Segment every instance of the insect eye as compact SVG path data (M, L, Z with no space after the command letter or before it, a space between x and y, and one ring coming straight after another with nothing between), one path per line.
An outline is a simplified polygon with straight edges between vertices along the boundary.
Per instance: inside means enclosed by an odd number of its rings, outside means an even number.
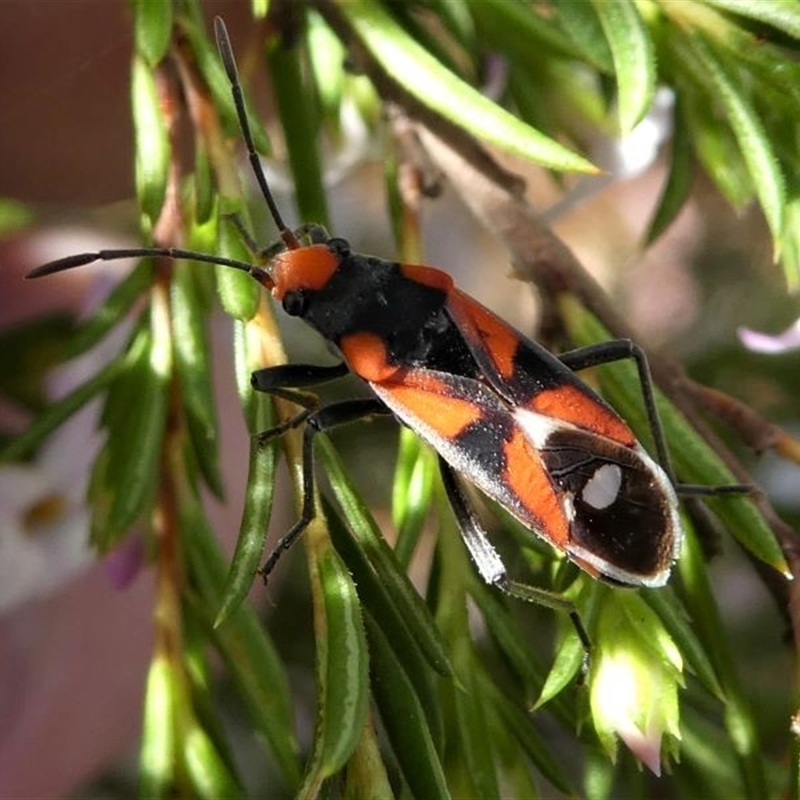
M298 316L302 317L306 312L308 307L308 298L305 292L300 290L287 292L284 296L282 303L284 309L286 313L292 316Z
M349 242L339 237L330 239L327 243L328 248L337 256L340 258L345 258L350 255L351 251Z

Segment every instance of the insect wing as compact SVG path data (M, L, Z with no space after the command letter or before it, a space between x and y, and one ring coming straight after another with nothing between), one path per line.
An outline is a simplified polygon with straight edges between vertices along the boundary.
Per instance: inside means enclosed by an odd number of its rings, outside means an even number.
M515 407L529 409L537 413L563 421L631 447L637 443L634 434L624 421L553 354L529 339L468 295L455 289L448 298L447 310L487 380L497 392Z
M681 537L675 497L666 475L638 444L628 446L537 411L510 406L493 388L477 380L414 367L390 381L370 384L378 396L401 420L438 451L450 465L532 530L562 551L589 573L621 585L656 586L666 583Z

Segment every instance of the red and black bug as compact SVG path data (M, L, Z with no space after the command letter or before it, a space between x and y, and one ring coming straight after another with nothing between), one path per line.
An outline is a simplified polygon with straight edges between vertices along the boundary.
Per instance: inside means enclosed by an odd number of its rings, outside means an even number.
M316 434L369 415L390 414L409 427L438 452L445 487L471 555L484 581L511 593L548 602L537 590L514 583L458 483L457 475L466 479L593 576L620 585L657 587L666 583L682 542L677 498L655 405L647 360L642 350L628 340L617 340L555 356L456 288L448 274L430 267L403 264L352 252L347 242L311 224L293 232L284 224L257 158L245 111L234 58L223 22L215 20L219 50L228 76L253 170L283 242L266 268L217 256L178 249L137 248L86 253L51 262L31 272L28 277L38 277L95 261L153 255L190 259L244 270L271 292L287 314L301 318L338 349L344 361L335 367L291 364L258 370L251 378L255 389L294 401L303 409L282 427L261 435L265 439L304 423L303 473L304 493L301 518L281 540L262 568L265 576L315 516L313 442ZM636 363L660 464L650 457L621 417L575 375L577 370L628 357ZM350 373L363 378L373 396L316 408L300 390Z

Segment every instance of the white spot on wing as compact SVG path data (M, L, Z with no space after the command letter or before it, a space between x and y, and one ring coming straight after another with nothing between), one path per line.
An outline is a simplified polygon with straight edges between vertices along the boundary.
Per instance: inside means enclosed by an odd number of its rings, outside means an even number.
M609 507L617 500L622 480L622 474L618 465L607 463L597 469L582 490L581 495L583 501L593 508L601 510Z

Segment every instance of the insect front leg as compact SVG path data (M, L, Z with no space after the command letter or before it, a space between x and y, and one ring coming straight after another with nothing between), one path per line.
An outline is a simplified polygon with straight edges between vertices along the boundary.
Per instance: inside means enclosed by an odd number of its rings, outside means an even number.
M301 424L320 405L316 395L296 390L301 387L315 386L344 376L350 371L344 362L334 365L286 364L257 370L251 374L251 386L256 391L267 393L301 406L302 410L275 427L256 435L261 444Z
M353 422L366 417L391 413L383 403L374 397L341 402L307 413L305 417L306 425L303 432L302 463L302 505L300 518L295 524L279 541L260 570L265 582L284 552L289 549L316 516L316 506L314 492L314 462L313 445L315 436L336 427ZM278 429L274 428L264 433L265 441L281 433Z
M440 457L439 464L444 487L464 542L478 571L485 582L518 599L538 604L555 610L567 612L586 653L590 651L590 641L576 608L572 602L561 596L550 591L511 580L508 576L506 568L499 554L490 541L474 509L462 491L453 468Z

